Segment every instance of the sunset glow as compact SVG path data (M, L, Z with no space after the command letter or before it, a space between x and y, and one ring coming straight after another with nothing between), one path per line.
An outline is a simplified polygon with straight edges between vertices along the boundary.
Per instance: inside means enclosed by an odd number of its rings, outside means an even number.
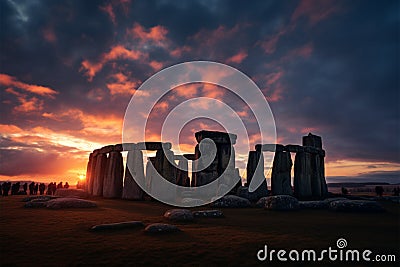
M399 52L395 42L398 28L390 19L391 8L378 6L372 18L362 16L365 3L326 1L303 1L248 6L237 3L216 2L206 6L201 0L186 4L179 1L142 2L118 1L77 1L66 4L56 2L44 3L33 1L1 1L0 6L2 12L0 38L1 45L0 66L1 115L0 120L1 148L0 180L68 181L71 185L85 178L87 160L90 152L105 145L121 143L125 110L133 93L141 94L142 103L146 103L149 93L137 91L140 85L159 70L181 62L196 60L210 60L232 65L253 79L269 102L276 121L278 144L301 144L301 137L310 132L322 136L326 157L326 177L362 178L379 181L394 181L399 178L400 170L398 60ZM252 147L259 142L254 117L246 106L226 90L210 84L191 84L177 87L159 101L148 118L147 141L160 141L160 126L170 110L181 102L194 97L210 97L230 104L249 129L249 141ZM179 147L172 147L176 152L193 153L196 144L194 133L202 129L221 130L218 125L205 120L196 120L182 130ZM236 165L244 177L248 154L238 153ZM205 70L202 75L205 80L217 74L212 70ZM188 16L186 10L191 5L195 6L196 17ZM354 27L355 37L345 33L349 24ZM241 11L238 18L226 16L234 11ZM200 103L194 108L208 108ZM242 140L238 140L237 147L243 146Z

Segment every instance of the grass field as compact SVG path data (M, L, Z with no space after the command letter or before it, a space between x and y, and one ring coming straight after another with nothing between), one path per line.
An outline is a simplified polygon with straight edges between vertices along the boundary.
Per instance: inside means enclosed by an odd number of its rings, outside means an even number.
M222 209L226 218L215 219L207 218L196 219L193 223L175 223L183 232L159 235L148 235L141 229L100 232L92 232L88 229L95 224L132 220L139 220L145 223L168 222L162 217L163 213L172 207L156 202L138 202L93 198L98 204L98 208L90 209L68 209L64 210L32 209L23 208L22 196L0 197L0 261L2 266L280 266L285 265L276 259L272 262L258 262L256 253L267 244L270 249L314 249L318 251L330 247L336 248L336 239L343 238L347 239L349 249L369 249L375 254L396 254L397 263L380 263L374 262L376 266L399 266L399 205L392 203L382 203L387 210L387 213L337 213L325 210L303 210L292 212L274 212L256 208L240 209ZM337 266L365 266L365 262L329 262L321 262L322 266L332 265ZM310 262L296 263L290 262L289 266L311 266Z

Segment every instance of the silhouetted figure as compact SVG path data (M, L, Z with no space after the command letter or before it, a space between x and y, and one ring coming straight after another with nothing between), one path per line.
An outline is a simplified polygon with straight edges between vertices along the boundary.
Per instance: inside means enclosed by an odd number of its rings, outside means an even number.
M55 194L57 188L57 186L56 182L53 182L52 187L52 195L56 195Z
M27 194L28 184L25 182L23 185L23 190L25 194Z
M400 188L398 187L397 187L393 189L393 195L395 196L399 196L400 194Z
M343 187L342 186L341 191L343 195L347 195L348 193L348 192L347 188Z
M38 191L39 183L36 183L34 187L34 195L37 195Z
M4 182L1 187L2 187L2 190L3 196L8 196L11 186L11 182Z
M375 187L375 191L377 195L377 196L381 197L383 196L384 188L381 186L377 186Z
M64 186L65 189L68 189L69 187L69 183L67 181Z
M19 182L12 184L11 189L11 195L17 195L19 191L20 187L20 182Z
M61 182L57 185L57 189L62 189L63 187L63 183Z
M29 185L29 193L30 195L34 195L35 183L36 182L31 182Z
M46 187L44 183L40 183L39 188L40 195L43 195Z

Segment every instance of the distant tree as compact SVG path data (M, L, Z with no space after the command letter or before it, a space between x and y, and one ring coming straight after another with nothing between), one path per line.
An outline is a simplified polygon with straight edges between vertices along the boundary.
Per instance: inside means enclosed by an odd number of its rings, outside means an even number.
M384 190L385 189L381 186L377 186L375 187L375 191L377 195L377 196L382 197Z
M347 195L348 193L348 192L347 188L343 187L342 186L341 191L343 195Z

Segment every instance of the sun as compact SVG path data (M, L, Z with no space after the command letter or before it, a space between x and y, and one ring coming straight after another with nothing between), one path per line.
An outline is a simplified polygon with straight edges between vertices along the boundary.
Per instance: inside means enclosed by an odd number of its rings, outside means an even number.
M78 177L80 180L85 180L85 178L86 178L84 174L79 174Z

